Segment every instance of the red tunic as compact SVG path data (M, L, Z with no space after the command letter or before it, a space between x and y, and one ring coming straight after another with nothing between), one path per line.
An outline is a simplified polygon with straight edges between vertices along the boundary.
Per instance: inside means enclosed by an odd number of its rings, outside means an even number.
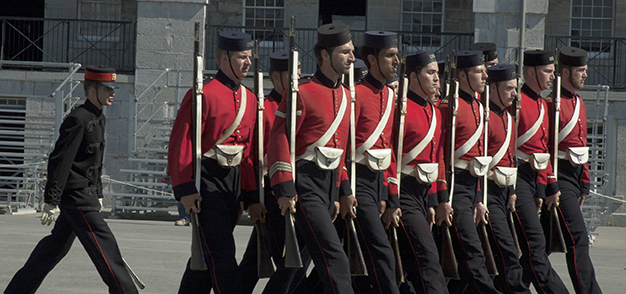
M355 108L356 130L355 134L356 140L356 148L358 148L367 140L377 127L382 118L390 99L393 108L395 97L394 92L391 90L392 96L389 96L389 88L373 78L371 75L366 75L362 83L355 86L356 97ZM389 118L385 127L371 149L393 149L392 142L394 114L394 109L392 108ZM386 170L385 185L388 185L389 202L399 206L397 185L388 183L388 178L396 178L396 168L395 155L392 154L392 159L390 167Z
M428 202L428 206L432 207L437 205L441 202L447 202L449 199L446 181L444 155L444 131L446 127L446 122L439 109L434 107L434 113L430 103L425 99L410 90L407 96L407 114L405 118L405 130L403 148L403 156L405 156L426 137L434 115L437 120L437 125L432 139L415 159L407 164L412 167L420 163L438 163L439 170L438 175L438 179L431 187L429 191Z
M350 114L350 95L348 90L339 83L335 87L335 83L318 71L311 81L301 84L297 96L296 139L296 157L303 155L308 146L317 141L328 129L338 114L343 97L348 104L339 127L325 146L345 150L348 141ZM268 152L268 166L272 167L278 161L290 163L288 136L286 128L286 121L283 117L287 107L287 99L282 99L277 112L277 117L271 131L268 149L273 151ZM285 171L278 171L271 176L271 187L277 198L284 196L294 197L297 193L293 181L293 173ZM345 164L346 152L343 152L338 168L337 184L340 188L340 196L352 194Z
M252 92L229 79L223 72L219 71L214 80L211 81L203 86L202 123L202 149L203 154L213 147L223 133L234 121L240 107L246 107L246 111L240 124L229 138L220 144L228 145L241 145L245 146L241 167L241 187L243 191L256 191L256 178L251 155L254 127L256 120L257 98ZM191 115L192 103L192 90L188 90L182 102L171 133L168 150L168 166L176 199L199 192L195 188L193 176L193 161L194 155L192 151L192 119ZM241 93L244 88L247 92L247 105L241 105Z
M524 84L521 93L521 105L518 129L518 137L526 133L535 123L539 117L542 105L544 109L544 114L543 121L534 136L522 145L516 148L521 152L526 154L539 153L551 153L548 147L550 128L550 120L549 116L551 109L543 98L539 94L534 92L531 88ZM548 187L539 189L538 197L542 198L546 195L552 195L558 192L559 189L553 171L552 163L550 161L547 168L538 172L537 184Z
M561 87L561 109L559 117L559 130L560 132L571 119L574 113L576 103L580 103L580 110L578 119L572 130L558 145L558 149L561 151L567 151L568 148L573 147L582 147L587 146L587 119L586 107L582 99L578 94L569 92L569 91ZM584 163L583 172L581 180L582 190L588 192L590 185L589 167L587 163ZM551 130L553 128L554 120L554 114L551 110L550 115ZM548 101L548 105L552 110L552 101ZM550 146L554 140L550 139Z
M455 150L459 149L476 131L480 124L480 101L476 98L472 97L470 94L460 90L459 92L458 107L458 114L456 117L455 146ZM481 130L481 135L477 142L467 153L459 158L468 161L475 157L484 155L483 146L483 136ZM441 103L439 106L442 116L443 121L447 122L449 112L448 107L449 103L453 103L451 99L446 103ZM447 129L444 129L444 138L446 138L446 146L449 146Z
M268 149L270 138L270 133L273 125L276 119L276 110L278 110L279 105L282 99L282 95L276 91L272 90L269 95L266 96L264 102L264 113L263 111L264 121L264 154L268 154Z
M488 155L493 156L498 152L505 142L507 133L508 123L508 118L510 115L506 110L502 109L494 103L490 102L490 117L488 127ZM506 148L506 152L500 161L495 166L514 167L514 154L515 146L514 131L515 133L514 125L515 121L511 118L511 124L512 124L510 133L508 134L510 139L509 144Z

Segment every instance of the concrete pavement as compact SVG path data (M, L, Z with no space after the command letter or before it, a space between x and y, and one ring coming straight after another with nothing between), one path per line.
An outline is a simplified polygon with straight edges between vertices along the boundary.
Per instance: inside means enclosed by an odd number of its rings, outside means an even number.
M106 219L115 235L123 255L126 260L148 287L140 293L176 293L190 250L190 227L177 227L170 221L115 219ZM42 226L38 214L0 216L0 291L4 289L14 273L22 266L39 240L50 232L52 227ZM608 227L600 227L595 231L600 234L590 251L595 267L598 280L604 293L626 293L626 228ZM39 292L48 294L89 293L107 293L107 288L100 278L80 243L76 241L68 254L48 276L41 286ZM245 224L237 226L235 233L237 248L237 258L240 259L245 249L252 227L246 219ZM564 254L553 254L550 260L572 293L574 293L567 271ZM261 280L254 293L259 293L266 280Z

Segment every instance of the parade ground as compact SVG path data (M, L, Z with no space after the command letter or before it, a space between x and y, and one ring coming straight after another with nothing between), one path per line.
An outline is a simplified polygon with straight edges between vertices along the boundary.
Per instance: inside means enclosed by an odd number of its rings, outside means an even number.
M116 238L124 258L147 286L139 293L176 293L190 252L191 227L175 227L173 220L114 219L106 218L108 223ZM41 226L39 214L0 215L0 291L4 290L14 273L23 265L38 241L49 233L53 226ZM595 267L597 279L605 294L626 293L626 228L616 227L600 227L595 231L599 234L590 252ZM69 253L46 278L37 293L55 294L86 293L107 293L107 288L100 278L95 268L77 239ZM252 228L249 219L242 219L241 224L235 228L238 261L243 254ZM572 293L574 293L567 271L564 254L552 254L551 259L553 265ZM261 280L254 293L260 293L267 280Z

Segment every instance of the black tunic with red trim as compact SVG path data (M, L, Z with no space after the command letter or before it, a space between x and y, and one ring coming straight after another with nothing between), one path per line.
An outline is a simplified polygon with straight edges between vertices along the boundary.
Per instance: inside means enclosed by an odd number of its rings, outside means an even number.
M347 145L349 130L350 110L349 91L343 86L330 80L318 70L311 81L301 84L297 96L296 133L296 157L303 155L307 147L318 140L329 128L338 115L342 99L347 99L348 106L345 110L342 120L336 132L331 137L325 146L345 150ZM268 152L268 168L279 162L290 163L290 155L288 137L286 126L285 114L287 107L287 99L282 99L277 112L277 116L270 135L270 143L268 147L273 152ZM271 187L277 198L284 196L293 197L297 194L292 172L280 170L271 175ZM345 168L345 160L346 152L343 152L337 171L337 185L340 189L340 196L352 194L347 172Z
M433 108L429 102L412 91L409 90L407 96L407 114L405 118L405 130L403 148L403 162L408 153L425 138L432 123L434 117L436 117L437 125L435 129L433 137L420 154L407 164L413 168L416 164L425 163L439 163L438 179L431 187L428 193L427 206L432 207L436 206L441 202L448 202L449 198L445 174L444 149L444 133L446 122L440 110L435 107L433 112Z
M231 135L221 144L244 146L241 168L241 187L244 192L256 191L256 180L252 157L251 159L253 135L256 118L257 101L256 97L250 90L231 80L220 70L213 80L203 86L202 123L201 149L203 154L211 149L222 135L225 130L233 124L240 107L245 107L245 113L239 125ZM194 155L192 149L192 89L186 93L182 102L171 133L168 151L168 165L175 197L179 201L181 197L197 193L193 177L193 163ZM241 97L242 91L246 91L247 99L246 105L242 105ZM251 199L245 199L249 203L259 202ZM190 115L181 115L188 112ZM249 195L253 193L244 193Z
M580 103L580 107L579 116L572 130L558 145L558 150L567 152L568 148L573 147L583 147L587 146L587 118L586 107L582 99L578 94L570 92L564 88L561 88L561 94L559 122L559 132L569 123L573 116L576 104ZM588 163L584 163L583 167L581 181L581 194L588 194L590 186L590 179ZM550 130L553 130L554 118L554 112L550 111ZM549 100L547 104L552 109L553 100ZM553 138L550 141L550 148L552 148Z
M374 144L370 149L392 149L393 121L395 109L393 108L395 97L394 92L389 90L389 88L375 79L372 75L368 74L364 78L362 83L355 86L356 99L355 106L356 129L355 133L357 149L367 140L377 127L385 112L390 99L392 107L391 113L387 122L382 132ZM388 178L396 178L396 170L395 155L392 154L392 159L390 167L386 171L385 181L384 183L388 188L388 207L392 208L399 207L397 184L389 183ZM390 97L389 93L393 94Z
M526 142L522 145L517 147L518 151L528 154L537 153L550 153L548 148L550 124L549 114L551 111L546 102L539 94L534 92L530 87L524 84L521 93L521 105L518 129L518 137L526 133L533 126L540 116L542 106L544 110L543 121L535 134ZM537 185L538 183L538 195L535 197L545 198L546 195L553 195L559 191L558 185L555 179L551 162L549 162L547 168L538 172Z

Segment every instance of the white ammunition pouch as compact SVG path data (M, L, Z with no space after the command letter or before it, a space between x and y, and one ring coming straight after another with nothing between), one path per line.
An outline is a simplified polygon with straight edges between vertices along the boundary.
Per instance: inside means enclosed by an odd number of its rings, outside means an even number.
M569 147L567 151L568 152L559 151L559 158L566 159L568 159L573 166L576 166L584 164L588 162L589 152L589 148L587 147Z
M493 180L499 187L505 187L513 185L513 187L516 183L517 175L517 168L513 167L496 166L489 174L489 179Z
M532 169L536 171L540 171L546 169L548 166L550 158L550 154L548 153L532 153L530 156L529 162Z
M205 156L216 159L219 165L223 167L232 167L240 165L242 159L244 146L228 145L216 145L215 147L205 154ZM214 153L214 157L213 154L210 153Z
M481 177L486 175L489 169L489 165L492 161L492 157L490 156L479 156L472 158L469 162L469 170L471 175L475 177Z
M372 171L382 171L388 169L391 163L392 155L392 149L370 149L365 151L366 162L368 167Z
M438 163L421 163L415 165L414 170L415 168L415 176L417 180L420 184L429 184L436 181L438 177L438 172L439 168Z
M327 147L315 146L315 162L320 169L325 170L331 170L336 169L339 165L344 150L342 149Z

